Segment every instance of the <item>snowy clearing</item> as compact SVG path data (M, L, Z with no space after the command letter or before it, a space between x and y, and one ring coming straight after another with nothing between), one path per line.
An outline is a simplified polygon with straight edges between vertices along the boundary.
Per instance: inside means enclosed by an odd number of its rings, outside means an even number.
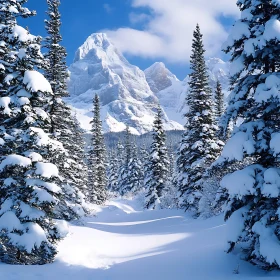
M174 280L187 279L193 280L246 279L279 279L280 272L266 273L249 264L239 260L237 255L224 253L226 231L226 227L221 216L205 220L195 220L188 218L184 212L173 210L149 211L142 211L135 201L116 200L108 203L108 206L98 208L98 216L84 219L83 225L70 225L70 233L66 239L59 244L59 251L55 263L42 266L20 266L0 264L0 277L7 280L64 279L72 280L76 279L101 280L121 279L126 280L155 279ZM239 264L240 274L232 274Z

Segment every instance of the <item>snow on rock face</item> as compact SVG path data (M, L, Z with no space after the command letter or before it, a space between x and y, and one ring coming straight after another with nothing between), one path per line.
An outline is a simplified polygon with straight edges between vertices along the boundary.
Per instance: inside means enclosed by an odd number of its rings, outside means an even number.
M68 85L70 96L67 100L77 111L77 116L81 123L83 128L90 129L89 121L90 121L92 106L92 100L95 93L98 93L103 108L101 113L105 131L111 131L115 132L124 130L125 125L131 126L133 132L139 134L151 131L158 99L148 85L144 72L137 67L130 64L109 40L105 34L98 33L90 35L85 43L78 49L75 56L74 63L69 67L70 77ZM171 120L170 122L166 115L164 120L166 129L182 129L181 125Z
M172 86L173 82L178 80L176 76L170 72L162 62L156 62L151 66L144 71L145 75L146 75L146 79L151 89L154 93L158 93L160 91Z
M206 65L208 69L209 80L211 88L215 89L217 81L219 80L221 84L226 97L228 96L229 86L229 82L230 72L229 74L230 68L230 63L222 60L218 58L211 58L206 61Z

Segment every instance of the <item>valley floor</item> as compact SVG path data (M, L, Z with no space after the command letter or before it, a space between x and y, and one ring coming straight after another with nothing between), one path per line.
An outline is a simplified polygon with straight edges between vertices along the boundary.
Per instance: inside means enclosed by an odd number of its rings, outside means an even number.
M220 280L243 279L280 279L280 272L265 273L247 263L240 261L238 256L224 253L226 227L221 216L205 220L195 220L188 218L184 212L172 210L150 211L142 211L135 201L116 200L109 203L109 205L98 209L97 217L85 218L82 225L70 225L70 235L59 245L59 253L54 264L39 266L15 266L0 264L0 279L11 280L43 280L47 279L72 280L141 280ZM233 274L233 270L239 265L240 274Z

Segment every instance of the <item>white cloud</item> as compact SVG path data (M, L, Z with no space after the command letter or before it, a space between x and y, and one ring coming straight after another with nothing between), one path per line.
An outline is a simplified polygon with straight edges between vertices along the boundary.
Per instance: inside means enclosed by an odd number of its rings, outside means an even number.
M197 23L199 23L204 37L205 47L209 56L216 55L220 52L222 42L226 39L227 35L225 28L219 20L221 16L238 17L239 12L236 6L236 0L140 0L132 0L132 7L136 10L141 7L141 13L134 13L130 15L131 24L145 21L145 28L142 30L137 30L130 27L122 28L107 31L108 35L122 52L132 55L151 58L163 58L172 62L180 62L189 60L193 31ZM148 8L151 13L143 13L143 8Z
M151 18L151 16L147 14L143 13L135 13L133 12L129 14L129 18L131 23L133 24L142 23L150 20Z

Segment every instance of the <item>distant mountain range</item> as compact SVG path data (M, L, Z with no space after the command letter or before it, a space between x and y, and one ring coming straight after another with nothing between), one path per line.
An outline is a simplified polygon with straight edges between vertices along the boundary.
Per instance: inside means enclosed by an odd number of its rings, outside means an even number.
M164 112L164 126L166 130L182 130L185 122L182 116L185 111L185 100L188 89L188 77L181 82L175 75L170 72L162 62L157 62L144 71L140 70L137 66L131 65L110 41L105 33L93 33L77 51L75 57L73 64L69 67L70 76L68 85L70 93L70 97L66 100L73 108L76 112L82 127L88 131L90 128L90 124L92 105L92 100L95 93L99 94L102 105L102 118L105 132L119 132L124 130L127 124L130 128L131 132L135 134L142 134L152 130L152 128L156 107L159 102ZM211 87L215 86L217 79L221 81L223 88L227 91L229 80L229 64L217 58L212 58L207 61Z

